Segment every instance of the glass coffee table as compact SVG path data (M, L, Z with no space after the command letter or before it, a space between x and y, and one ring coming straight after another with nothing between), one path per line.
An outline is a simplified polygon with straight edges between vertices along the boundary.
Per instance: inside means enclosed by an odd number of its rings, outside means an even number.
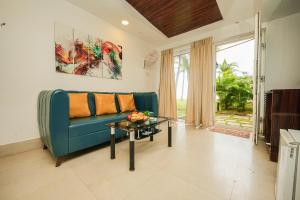
M166 122L168 123L168 147L172 147L172 130L171 119L166 117L150 117L147 121L140 123L132 122L128 120L124 120L117 122L116 122L105 124L111 128L111 135L110 133L111 140L110 144L111 152L111 159L115 159L115 129L120 129L126 131L129 137L129 168L130 172L135 170L134 157L134 146L135 140L139 140L144 139L149 137L151 142L152 140L153 142L153 136L162 130L158 129L157 130L157 125Z

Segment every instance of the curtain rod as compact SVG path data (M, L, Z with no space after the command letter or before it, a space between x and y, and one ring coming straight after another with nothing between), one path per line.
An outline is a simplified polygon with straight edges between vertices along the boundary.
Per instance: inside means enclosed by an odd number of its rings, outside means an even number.
M190 50L189 52L178 54L177 54L172 57L180 56L188 54L190 54Z

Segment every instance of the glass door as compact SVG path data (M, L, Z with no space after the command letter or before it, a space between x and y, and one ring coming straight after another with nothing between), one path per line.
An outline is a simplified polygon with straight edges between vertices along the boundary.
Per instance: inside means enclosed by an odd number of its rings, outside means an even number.
M188 76L190 61L190 54L187 50L175 53L174 60L175 83L176 89L177 110L177 114L178 118L184 120L186 115L186 105L187 101L188 85Z
M252 115L253 105L253 83L252 79L253 75L254 43L253 35L248 35L246 36L237 37L233 40L224 42L216 46L215 89L215 126L213 129L214 132L219 132L241 137L246 138L250 137L253 127L253 119Z

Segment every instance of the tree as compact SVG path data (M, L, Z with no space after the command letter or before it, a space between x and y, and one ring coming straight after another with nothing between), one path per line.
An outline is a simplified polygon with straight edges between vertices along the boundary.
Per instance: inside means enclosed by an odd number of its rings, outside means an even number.
M184 92L185 76L186 72L188 72L189 63L188 62L187 55L181 56L182 59L180 60L182 61L180 67L181 70L183 74L182 89L181 95L181 99L183 99Z
M232 74L237 71L238 65L235 63L227 63L226 59L225 58L222 64L223 65L217 65L217 72L218 72L223 75L228 74Z
M176 57L175 58L174 65L176 66L177 63L178 67L176 74L176 78L175 81L176 83L175 88L176 86L176 90L177 92L178 83L180 72L180 57L178 56Z
M245 108L247 101L253 98L252 87L252 77L251 77L247 75L246 76L240 77L240 78L236 80L236 94L234 97L234 102L237 104L235 105L240 112L245 111Z
M175 66L178 62L178 70L177 70L175 79L176 85L175 84L176 88L176 91L179 91L177 90L178 86L178 83L180 75L182 74L182 83L181 87L182 85L181 92L181 99L183 99L184 90L185 78L186 74L188 71L189 66L189 62L187 56L188 55L182 55L178 56L178 60L176 57L175 62Z
M216 88L217 94L219 98L220 108L223 109L227 110L233 103L234 98L233 97L233 92L232 88L233 84L236 80L237 76L233 73L235 72L237 67L238 67L236 63L227 63L226 59L225 58L223 62L221 65L217 65L217 70L218 76L216 84Z
M252 78L245 73L242 73L242 76L238 76L233 72L236 72L238 67L236 63L228 63L225 59L221 66L217 65L217 70L218 76L216 82L216 91L219 98L219 104L220 104L219 108L226 110L230 108L232 109L236 109L239 111L244 111L247 101L252 99Z

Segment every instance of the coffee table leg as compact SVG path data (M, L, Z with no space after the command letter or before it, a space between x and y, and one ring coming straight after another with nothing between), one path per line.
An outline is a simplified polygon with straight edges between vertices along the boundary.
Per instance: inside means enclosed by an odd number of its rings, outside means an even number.
M111 140L110 144L111 148L111 159L115 159L115 128L112 127L111 129L111 133L110 137L111 135Z
M129 132L130 138L129 144L129 148L130 152L129 151L130 156L129 165L130 165L129 169L130 171L134 171L135 170L134 155L135 157L134 152L134 145L135 141L134 137L135 133L136 132L133 131Z
M172 147L172 127L171 123L172 123L169 119L168 124L168 147Z
M153 135L150 135L150 141L153 141Z

